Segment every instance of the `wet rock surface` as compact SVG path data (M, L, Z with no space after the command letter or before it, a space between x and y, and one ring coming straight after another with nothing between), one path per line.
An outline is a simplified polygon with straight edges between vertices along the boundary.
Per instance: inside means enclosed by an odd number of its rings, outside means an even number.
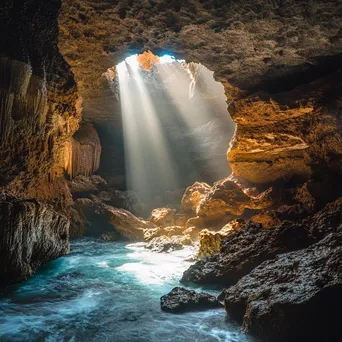
M169 294L162 296L160 300L161 304L161 310L172 313L182 313L192 311L199 311L213 309L222 307L222 304L220 304L215 296L205 293L199 293L192 290L188 290L184 288L179 287L175 287Z
M280 227L272 229L262 229L261 225L249 223L237 233L227 236L222 243L220 252L207 258L201 259L184 272L181 282L185 283L233 285L243 276L249 273L254 268L264 261L274 258L277 254L304 248L315 242L315 240L303 226L290 222L284 222Z
M260 338L264 341L293 341L299 339L305 341L339 341L341 337L341 330L338 313L342 304L342 234L330 234L319 242L305 249L279 255L274 259L263 263L222 294L225 298L225 306L229 315L243 322L243 328L250 333Z
M161 236L153 238L146 246L146 248L158 253L165 252L171 252L175 250L180 250L184 248L184 246L189 246L193 244L193 242L190 237L189 235L174 235L170 237L163 235L165 236Z
M34 200L22 200L5 192L0 192L0 257L0 286L24 280L29 276L41 265L69 253L69 220L64 216L55 211L51 206L42 204Z

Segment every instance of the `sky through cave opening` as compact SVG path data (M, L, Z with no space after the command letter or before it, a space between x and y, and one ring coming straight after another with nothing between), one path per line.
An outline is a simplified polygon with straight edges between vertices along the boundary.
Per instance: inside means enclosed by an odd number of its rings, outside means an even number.
M235 126L227 110L226 98L222 84L214 80L212 71L200 64L178 60L169 55L157 57L149 51L141 55L132 55L116 66L116 81L118 85L123 129L127 189L135 191L151 209L165 203L171 203L173 197L178 199L186 187L197 181L212 183L229 175L230 170L226 155Z

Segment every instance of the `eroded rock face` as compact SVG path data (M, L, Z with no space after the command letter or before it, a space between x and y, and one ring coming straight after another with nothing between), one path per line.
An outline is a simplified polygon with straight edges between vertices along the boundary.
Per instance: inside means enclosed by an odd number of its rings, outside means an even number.
M238 184L229 178L216 182L209 192L203 198L197 210L197 215L205 221L220 221L224 223L231 221L231 219L242 215L247 208L252 209L261 209L271 207L273 203L272 197L270 195L271 190L267 190L256 197L249 197Z
M197 182L187 188L183 195L181 202L181 208L182 212L190 214L196 214L201 202L205 197L207 193L211 190L211 186L206 183L202 182Z
M149 219L150 222L152 222L158 226L162 227L166 227L175 225L175 210L168 208L158 208L153 210Z
M175 250L180 250L184 248L184 246L190 246L194 243L189 235L174 235L170 236L162 235L163 236L154 237L146 246L147 249L151 249L152 251L161 253L162 252L171 252Z
M300 340L311 341L325 340L330 341L338 341L341 337L341 332L338 313L342 303L342 234L332 234L307 249L279 255L274 259L263 263L242 279L234 286L225 291L225 306L227 311L231 316L243 321L243 328L250 333L260 338L264 341L294 341L300 336Z
M199 284L215 284L230 285L234 284L242 277L247 274L264 261L274 258L277 254L299 249L304 248L312 244L315 240L303 226L290 222L285 222L278 228L265 230L259 225L251 223L247 224L245 228L234 234L228 235L222 243L220 252L209 257L199 260L187 270L184 273L181 281L185 284L189 282Z
M73 133L77 130L80 117L80 102L72 72L60 53L57 46L58 29L57 22L57 16L60 5L59 1L46 1L42 7L41 0L23 1L19 3L7 2L1 5L1 15L2 29L0 35L2 57L0 61L1 76L0 85L1 110L0 123L1 128L0 141L1 148L0 185L23 197L30 198L35 197L47 202L56 195L52 192L47 195L47 190L55 179L64 175L65 163L64 147L70 140Z
M29 276L41 265L68 253L69 249L69 220L64 216L58 213L50 206L41 204L35 200L22 200L2 191L0 195L0 267L1 271L0 286L24 280Z
M219 303L216 297L206 293L198 293L192 290L188 290L184 288L178 287L174 287L169 294L162 296L160 300L161 304L161 310L172 313L181 313L191 311L200 311L218 308L222 307L222 304Z
M241 219L237 219L227 224L220 230L216 232L214 231L210 231L207 229L202 230L199 235L200 240L199 244L199 248L197 258L201 258L210 256L220 251L222 242L223 242L225 237L234 233L238 231L245 226L245 221Z

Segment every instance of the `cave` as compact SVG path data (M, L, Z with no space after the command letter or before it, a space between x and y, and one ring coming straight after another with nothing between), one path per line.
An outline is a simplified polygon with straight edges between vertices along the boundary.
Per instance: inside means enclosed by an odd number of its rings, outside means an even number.
M342 337L338 313L342 303L342 131L341 126L342 90L342 5L340 1L181 0L177 1L153 0L22 0L3 2L0 6L0 161L0 341L7 341L216 341L340 341Z

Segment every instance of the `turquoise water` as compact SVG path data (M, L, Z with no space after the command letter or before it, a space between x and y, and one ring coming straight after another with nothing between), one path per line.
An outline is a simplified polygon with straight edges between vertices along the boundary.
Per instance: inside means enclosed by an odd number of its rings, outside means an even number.
M49 342L60 341L74 341L171 342L192 341L206 342L223 341L249 342L253 340L241 332L239 327L228 321L223 309L177 315L161 312L159 298L178 285L182 272L191 264L183 259L192 251L185 250L167 254L156 254L145 249L143 244L103 243L88 238L72 243L72 249L69 255L56 260L41 268L35 275L25 282L10 288L0 297L0 341L45 341Z

